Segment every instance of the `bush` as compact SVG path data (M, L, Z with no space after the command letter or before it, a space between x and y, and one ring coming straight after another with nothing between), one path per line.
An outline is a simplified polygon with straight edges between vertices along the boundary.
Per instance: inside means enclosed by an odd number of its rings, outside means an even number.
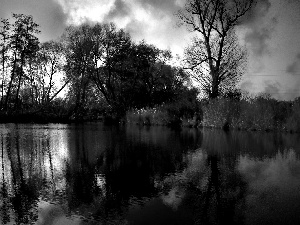
M157 107L152 108L134 109L127 112L126 117L126 122L147 125L158 125L179 126L183 126L196 127L200 121L201 113L200 107L197 98L198 93L196 89L183 88L180 93L177 93L176 98Z
M275 129L274 124L274 112L272 107L267 99L260 98L256 98L249 101L244 100L240 102L240 113L239 117L237 121L236 128L244 130L273 130Z
M291 112L287 119L286 118L286 122L284 126L284 129L290 132L300 132L300 102L295 101L293 105L292 104Z
M211 100L203 106L203 126L208 127L224 128L228 129L230 128L244 130L257 130L264 131L277 130L293 132L300 132L300 100L296 100L293 102L286 102L273 99L266 95L261 95L257 97L238 100L230 98L220 98Z
M143 125L167 125L169 122L169 118L167 114L168 113L156 108L149 109L151 108L147 108L145 109L135 110L131 110L126 113L126 121L129 123L131 123Z
M205 127L209 127L222 128L228 126L230 114L230 101L231 100L222 98L220 99L215 99L211 100L208 104L203 107L203 118L202 125Z

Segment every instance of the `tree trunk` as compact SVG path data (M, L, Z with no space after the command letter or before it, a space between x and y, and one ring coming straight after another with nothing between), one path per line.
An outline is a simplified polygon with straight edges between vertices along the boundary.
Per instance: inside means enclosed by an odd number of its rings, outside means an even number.
M9 109L8 108L8 102L11 92L10 94L11 90L13 81L15 73L16 67L16 52L15 55L14 53L15 57L13 65L13 69L11 74L11 78L9 84L8 89L6 93L6 97L4 107L5 110Z
M211 92L210 90L209 98L213 99L218 97L219 95L218 79L217 81L218 77L218 75L214 68L213 67L211 74L212 79Z

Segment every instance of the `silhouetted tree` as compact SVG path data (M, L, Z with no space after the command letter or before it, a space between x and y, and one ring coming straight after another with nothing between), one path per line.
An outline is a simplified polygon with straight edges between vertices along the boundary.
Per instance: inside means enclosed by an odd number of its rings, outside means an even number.
M253 5L253 0L243 0L239 1L235 0L188 0L183 11L179 11L178 15L181 22L186 25L192 31L196 31L199 37L195 38L191 47L187 49L186 54L188 68L193 70L197 79L201 84L203 89L210 98L217 98L223 90L233 86L241 75L239 67L245 61L245 54L238 45L237 39L234 33L234 29L240 20Z
M93 46L92 37L90 31L90 26L86 24L76 27L71 26L67 28L63 36L63 40L65 47L65 52L66 62L65 71L67 79L70 80L70 85L68 93L68 97L72 103L73 108L71 112L74 118L81 119L86 110L87 106L87 102L89 91L91 86L91 82L89 78L93 61L93 55L91 54Z
M57 41L49 41L41 44L40 49L37 55L38 70L39 72L37 79L38 87L40 87L41 94L41 101L45 104L50 102L62 89L61 89L67 81L62 81L63 75L64 75L63 71L65 64L65 57L63 45ZM59 84L60 80L62 84ZM57 78L60 77L60 79Z
M39 40L35 35L39 33L38 26L33 20L32 16L28 16L23 14L13 14L13 17L15 20L14 24L12 24L12 28L10 38L11 62L11 75L6 94L5 105L7 109L9 100L12 94L12 88L14 88L15 98L14 108L18 110L19 104L19 95L22 82L24 77L26 78L24 68L29 60L34 57L39 47Z
M9 48L10 26L11 26L7 19L3 19L1 20L0 33L0 41L1 61L1 85L1 104L0 106L2 109L4 97L4 87L6 82L7 76L6 76L8 64L8 60L9 58L8 54Z
M111 23L109 24L96 24L93 26L86 24L76 27L69 27L66 31L64 38L66 45L66 62L67 76L71 81L69 96L74 99L74 116L77 117L87 112L86 108L90 98L97 95L99 99L105 99L108 106L108 112L112 117L119 118L125 115L126 110L133 108L152 107L155 105L171 100L176 88L182 85L183 73L167 64L171 56L170 52L159 49L152 45L148 45L143 41L137 44L132 41L130 35L121 29L117 29L115 25Z

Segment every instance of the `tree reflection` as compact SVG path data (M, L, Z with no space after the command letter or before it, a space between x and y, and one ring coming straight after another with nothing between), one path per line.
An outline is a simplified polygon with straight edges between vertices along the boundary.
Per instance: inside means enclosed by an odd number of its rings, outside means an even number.
M191 145L191 143L184 142L180 144L180 133L173 134L178 138L174 140L172 136L161 133L156 134L146 129L126 130L122 128L111 128L110 132L103 133L104 136L98 136L99 139L106 143L103 148L94 149L89 147L89 143L93 138L93 133L88 136L84 126L78 126L79 129L74 130L70 137L71 154L66 174L68 203L71 211L80 211L81 214L86 216L87 211L91 212L94 218L106 221L110 218L116 218L126 212L132 201L142 202L141 199L150 199L155 196L158 196L160 189L155 186L156 177L162 177L177 170L181 167L183 158L182 149L182 144ZM165 143L156 142L152 135L157 135L157 138L164 138L164 142L169 143L169 147L164 146ZM96 160L89 155L97 155L97 160ZM154 140L150 139L150 135Z
M25 178L23 169L25 161L24 156L21 156L20 147L20 138L18 130L16 130L15 138L14 142L8 133L7 140L7 144L6 148L8 153L8 157L10 161L12 178L13 195L11 198L11 202L15 215L15 222L18 224L27 224L37 219L37 211L36 206L38 199L37 185L35 183L35 179L30 176ZM15 144L14 149L11 144ZM17 152L12 152L15 148Z
M233 157L233 152L230 151L230 146L232 143L232 137L223 132L217 135L211 136L211 132L205 133L204 131L201 148L193 152L188 153L187 158L187 168L179 175L172 179L180 179L172 182L171 186L179 186L185 190L183 195L181 204L177 208L180 210L187 208L193 212L192 215L195 224L243 224L243 219L242 210L244 206L244 202L247 184L238 173L236 170L237 162L237 157Z
M1 155L2 173L2 185L1 190L2 200L2 204L0 209L1 211L1 218L2 224L6 224L6 223L10 222L9 207L9 202L8 189L7 185L5 181L5 171L6 173L4 154L4 138L2 134L1 136Z
M48 187L45 161L48 156L51 163L51 156L49 152L49 140L44 140L44 136L40 138L33 138L32 133L27 133L28 137L24 138L18 127L14 127L5 134L1 133L1 165L2 171L1 194L2 198L1 207L1 220L2 224L12 223L17 224L28 224L38 220L38 206L39 198L43 198L41 194L45 193L50 194L45 191ZM53 168L49 169L53 172ZM44 153L49 153L49 156ZM50 162L50 167L53 166Z

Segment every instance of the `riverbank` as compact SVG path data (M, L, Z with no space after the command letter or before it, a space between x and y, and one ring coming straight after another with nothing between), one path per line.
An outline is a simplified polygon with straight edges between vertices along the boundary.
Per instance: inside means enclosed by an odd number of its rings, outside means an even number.
M258 97L259 98L237 100L225 98L216 99L201 103L200 110L192 115L176 116L171 114L162 108L154 108L128 111L126 115L126 122L131 123L148 126L152 125L169 126L196 127L202 127L215 128L227 130L267 131L275 131L295 133L300 132L300 101L298 100L292 102L280 101L273 99Z
M228 130L265 131L275 131L295 133L300 133L300 100L288 101L280 101L269 98L259 97L250 99L238 99L222 98L206 101L201 101L193 107L179 107L178 103L171 105L163 105L158 107L152 108L135 109L129 110L123 118L115 119L111 116L102 113L90 113L84 116L79 120L72 117L68 111L38 111L34 112L30 111L16 113L0 112L0 123L68 123L94 121L102 121L107 124L114 124L123 123L136 124L144 126L165 126L178 128L181 127L200 128L204 127Z

